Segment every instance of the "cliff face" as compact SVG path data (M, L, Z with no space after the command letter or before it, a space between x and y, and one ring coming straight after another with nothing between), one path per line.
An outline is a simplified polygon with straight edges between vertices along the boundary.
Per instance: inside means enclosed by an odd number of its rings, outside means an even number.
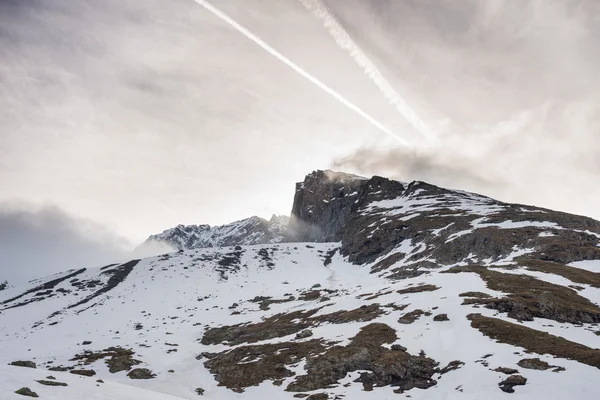
M325 242L334 242L341 240L341 230L345 225L355 203L359 197L359 191L367 179L353 175L326 171L316 171L306 176L303 182L297 183L291 215L288 233L290 241Z
M341 242L340 252L353 263L362 264L382 260L377 269L384 269L400 260L404 260L401 275L411 274L420 269L454 264L459 262L480 263L517 261L524 264L533 260L539 260L566 263L600 257L600 223L590 218L529 206L501 202L478 194L446 189L418 181L407 184L376 176L369 179L327 171L317 171L308 175L304 181L297 184L290 224L290 241Z

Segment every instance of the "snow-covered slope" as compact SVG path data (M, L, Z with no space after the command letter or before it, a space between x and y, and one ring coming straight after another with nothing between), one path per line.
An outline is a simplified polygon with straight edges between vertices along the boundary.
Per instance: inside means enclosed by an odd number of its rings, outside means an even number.
M592 399L600 397L600 388L594 383L600 376L600 223L591 219L526 206L506 204L479 195L443 189L420 182L405 184L377 178L351 183L353 190L340 190L339 182L321 179L317 173L298 187L297 197L304 190L321 192L325 199L305 194L294 203L296 223L313 227L298 234L335 236L337 241L283 243L191 249L102 268L70 271L0 292L0 366L15 361L34 361L38 370L14 366L0 367L0 398L19 399L15 391L26 386L44 398L155 399L243 399L291 399L302 395L312 399L393 399L406 396L415 399L501 399L505 398ZM69 386L45 386L35 381L50 375ZM321 228L333 221L343 221L338 232ZM84 369L91 377L72 375Z
M255 216L228 224L219 226L201 225L180 225L166 230L159 234L152 235L135 250L140 252L146 247L152 247L158 243L168 244L177 250L211 247L278 243L283 241L289 218L285 216L279 216L273 215L269 221Z

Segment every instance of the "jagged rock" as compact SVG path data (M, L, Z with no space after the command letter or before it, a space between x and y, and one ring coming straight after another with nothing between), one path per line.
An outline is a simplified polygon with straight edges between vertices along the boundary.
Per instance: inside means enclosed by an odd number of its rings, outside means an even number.
M92 344L92 341L84 341L83 340L82 345L88 345Z
M152 373L149 369L145 368L136 368L132 370L126 375L131 379L151 379L155 377L156 375Z
M251 245L283 242L286 233L289 217L273 215L271 219L267 220L255 216L225 225L212 227L208 225L180 225L166 230L159 234L152 235L135 250L140 251L147 247L152 247L156 244L165 243L178 250L212 247L233 247L237 251L242 249L239 245Z
M196 388L195 391L198 395L203 395L205 391L204 389L200 388Z
M526 385L527 380L526 378L520 375L512 375L507 378L498 384L500 388L503 392L510 393L514 393L514 386L522 385Z
M341 240L341 230L346 224L358 194L358 190L367 179L357 176L329 171L315 171L305 177L304 181L296 184L296 190L289 224L291 241L306 242L334 242Z
M36 363L31 361L14 361L9 364L9 365L14 366L32 368L36 369Z
M401 351L406 352L407 350L407 348L398 344L395 344L391 346L391 350L394 351Z
M15 392L15 393L20 395L30 397L37 398L39 397L37 393L33 392L32 390L27 387L24 387L16 391Z

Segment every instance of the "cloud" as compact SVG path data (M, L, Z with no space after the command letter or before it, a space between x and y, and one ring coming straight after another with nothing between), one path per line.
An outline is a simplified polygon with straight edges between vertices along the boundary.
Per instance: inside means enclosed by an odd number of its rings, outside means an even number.
M130 260L133 256L130 251L132 244L97 223L70 215L56 206L35 207L30 204L20 202L0 203L0 281L8 280L11 285L69 269L100 266L110 263Z
M382 0L366 2L350 0L341 6L340 2L330 0L326 2L370 55L431 126L438 126L437 141L418 143L414 150L393 149L375 145L358 148L333 162L335 168L346 168L361 174L390 175L402 180L424 180L438 185L475 191L508 201L526 203L587 215L600 219L597 203L600 189L596 183L600 168L600 102L600 75L595 66L600 65L600 27L595 20L600 13L600 3L590 0L464 1L443 0L403 1Z

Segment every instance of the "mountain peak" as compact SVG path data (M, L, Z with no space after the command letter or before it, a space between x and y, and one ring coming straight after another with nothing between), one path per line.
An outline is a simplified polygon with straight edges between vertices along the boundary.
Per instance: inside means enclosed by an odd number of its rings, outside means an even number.
M417 398L500 398L506 391L537 398L599 398L600 388L592 384L600 367L597 333L600 320L600 221L531 206L505 203L477 194L441 188L424 182L403 183L377 176L365 178L315 171L298 184L289 226L287 217L272 216L268 221L256 216L221 226L180 225L151 238L173 242L183 251L97 268L73 270L31 282L27 286L0 292L0 375L20 384L0 387L6 393L46 376L44 366L69 386L60 388L62 398L78 399L82 396L64 397L64 391L79 387L79 373L123 383L141 376L152 380L148 387L187 400L201 394L220 399L284 398L313 392L308 398L393 398L398 392ZM24 357L38 364L39 370L7 366L29 364ZM131 392L123 397L104 396L113 399L144 398ZM112 382L92 390L115 387Z
M254 216L227 224L213 227L207 224L197 225L181 225L165 230L159 234L152 235L135 250L141 252L152 247L159 243L166 244L178 250L212 247L220 247L272 243L278 243L282 241L287 227L288 217L273 215L269 221L257 216Z

